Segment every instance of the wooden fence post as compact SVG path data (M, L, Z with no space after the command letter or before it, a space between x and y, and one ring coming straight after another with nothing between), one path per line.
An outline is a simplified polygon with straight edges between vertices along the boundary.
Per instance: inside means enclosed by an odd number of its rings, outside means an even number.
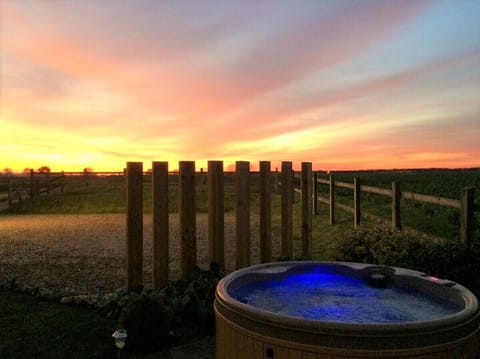
M401 212L400 201L401 197L400 186L400 182L398 181L393 181L392 184L392 228L396 229L400 229L402 228L401 221Z
M313 213L314 215L318 215L319 214L318 197L318 173L316 170L313 174L314 178L313 179Z
M127 251L127 291L141 291L143 287L143 164L140 162L128 162L127 165Z
M473 239L473 229L474 207L474 187L468 187L464 188L461 199L460 229L461 233L460 234L461 242L468 246L472 243Z
M125 168L123 169L122 184L122 189L125 196L124 198L126 198L127 187L126 186L127 173L127 169Z
M303 259L312 259L312 187L312 162L302 162L301 165L302 170L301 175L301 197L302 219L301 218L302 226L301 224L302 232L302 255Z
M50 194L50 173L48 170L45 174L46 178L46 193L49 194Z
M275 168L274 181L274 193L278 193L278 185L279 179L278 168Z
M61 193L65 192L64 191L64 187L65 175L64 171L61 171L61 175L60 182Z
M85 167L83 172L84 182L87 189L88 187L88 172L86 168Z
M13 185L12 180L13 182L12 176L13 175L9 173L7 174L8 182L8 207L11 207L13 203Z
M217 263L221 269L225 269L224 240L224 182L223 161L208 161L207 186L208 184L208 253L209 263Z
M236 164L236 268L239 269L250 265L250 204L249 195L250 197L249 188L249 162L245 161L237 161Z
M181 242L181 266L182 278L187 279L193 275L196 264L196 227L195 178L195 161L179 161L179 208L180 224Z
M293 247L292 243L293 237L293 196L294 192L293 177L292 162L284 162L281 163L281 257L284 259L289 259L293 258Z
M271 253L272 238L271 231L271 164L267 161L260 161L260 257L261 263L266 263L271 262L272 258Z
M330 215L330 223L331 225L335 224L335 178L334 174L330 174L329 195Z
M154 292L158 292L168 285L169 265L169 229L168 174L168 162L154 162L152 164L152 194L153 238L153 245L152 286Z
M32 199L35 195L35 188L34 173L34 169L30 169L30 196Z
M354 177L354 228L358 227L360 224L361 220L360 199L360 180L358 177Z

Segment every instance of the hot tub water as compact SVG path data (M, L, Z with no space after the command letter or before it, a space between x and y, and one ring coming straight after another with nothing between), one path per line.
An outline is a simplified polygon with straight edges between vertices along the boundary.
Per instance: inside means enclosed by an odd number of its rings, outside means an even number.
M384 288L375 288L369 285L366 280L340 274L320 273L313 271L306 273L290 273L277 279L247 283L230 293L234 298L241 302L259 309L283 315L316 320L363 323L397 323L433 320L450 315L457 312L461 309L459 305L449 301L427 295L418 291L410 291L391 286Z

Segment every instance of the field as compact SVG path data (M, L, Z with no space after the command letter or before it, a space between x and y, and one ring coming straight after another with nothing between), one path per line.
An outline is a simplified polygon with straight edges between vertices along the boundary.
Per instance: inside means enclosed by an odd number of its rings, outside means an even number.
M81 176L66 177L63 194L57 191L47 197L39 196L22 202L0 212L6 214L84 214L125 213L126 209L125 190L122 176L97 176L89 175L87 181ZM355 176L359 177L362 184L383 188L390 189L393 180L400 180L401 191L406 191L454 199L461 198L462 190L467 187L475 187L475 203L480 204L480 169L457 170L374 171L340 172L335 174L336 180L352 183ZM406 226L432 235L454 240L459 237L460 211L453 208L402 199L402 223ZM374 214L388 221L391 217L390 198L375 194L362 192L361 199L362 212ZM207 182L206 173L196 175L196 204L198 213L207 213ZM225 213L234 212L235 200L234 174L227 173L225 177ZM178 210L178 187L176 174L169 177L169 212L175 214ZM279 210L280 196L277 190L272 197L273 235L279 234ZM251 212L258 215L258 174L253 173L251 177ZM336 202L352 206L353 195L351 190L336 187ZM144 213L151 213L152 208L150 176L146 176L144 186ZM340 225L352 215L337 209ZM328 197L328 186L320 184L318 188L318 195ZM328 217L328 208L321 204L320 209L320 224L323 218ZM6 176L0 176L0 193L8 187L5 182ZM295 200L294 216L299 213L299 197L297 193ZM475 222L480 224L480 213L476 212ZM479 238L480 230L477 224L475 238Z

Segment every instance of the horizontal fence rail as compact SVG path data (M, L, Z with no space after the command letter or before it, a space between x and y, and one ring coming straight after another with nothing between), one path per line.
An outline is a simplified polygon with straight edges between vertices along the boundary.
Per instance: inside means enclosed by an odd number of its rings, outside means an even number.
M391 208L392 215L391 224L393 228L401 229L402 225L401 216L401 209L400 202L402 199L448 207L460 210L460 240L468 245L473 241L473 221L474 213L480 210L478 205L474 203L474 187L463 188L461 200L454 199L416 193L410 192L402 192L400 189L400 182L394 181L391 189L369 186L360 184L360 178L354 177L354 183L343 182L335 180L335 175L331 174L328 179L315 177L314 178L315 183L329 186L329 198L323 197L319 197L316 190L314 196L314 200L329 205L330 221L331 225L335 223L335 208L337 207L347 212L354 214L354 226L360 225L361 217L385 221L379 217L366 213L361 213L360 208L360 192L372 193L385 196L391 198ZM335 197L335 189L336 187L349 189L353 191L353 207L336 202ZM295 188L295 192L300 192L300 188Z
M461 209L461 201L453 199L445 198L434 196L420 194L409 192L402 192L401 197L405 199L421 202L433 204L444 206L452 207L457 209Z

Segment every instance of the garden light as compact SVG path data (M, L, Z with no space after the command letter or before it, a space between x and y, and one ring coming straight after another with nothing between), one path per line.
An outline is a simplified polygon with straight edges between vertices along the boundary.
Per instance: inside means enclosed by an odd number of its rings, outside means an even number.
M115 346L117 347L118 351L118 355L120 358L120 354L121 348L122 350L126 343L126 338L128 337L127 333L125 329L118 329L120 330L116 330L112 335L112 336L115 340Z

